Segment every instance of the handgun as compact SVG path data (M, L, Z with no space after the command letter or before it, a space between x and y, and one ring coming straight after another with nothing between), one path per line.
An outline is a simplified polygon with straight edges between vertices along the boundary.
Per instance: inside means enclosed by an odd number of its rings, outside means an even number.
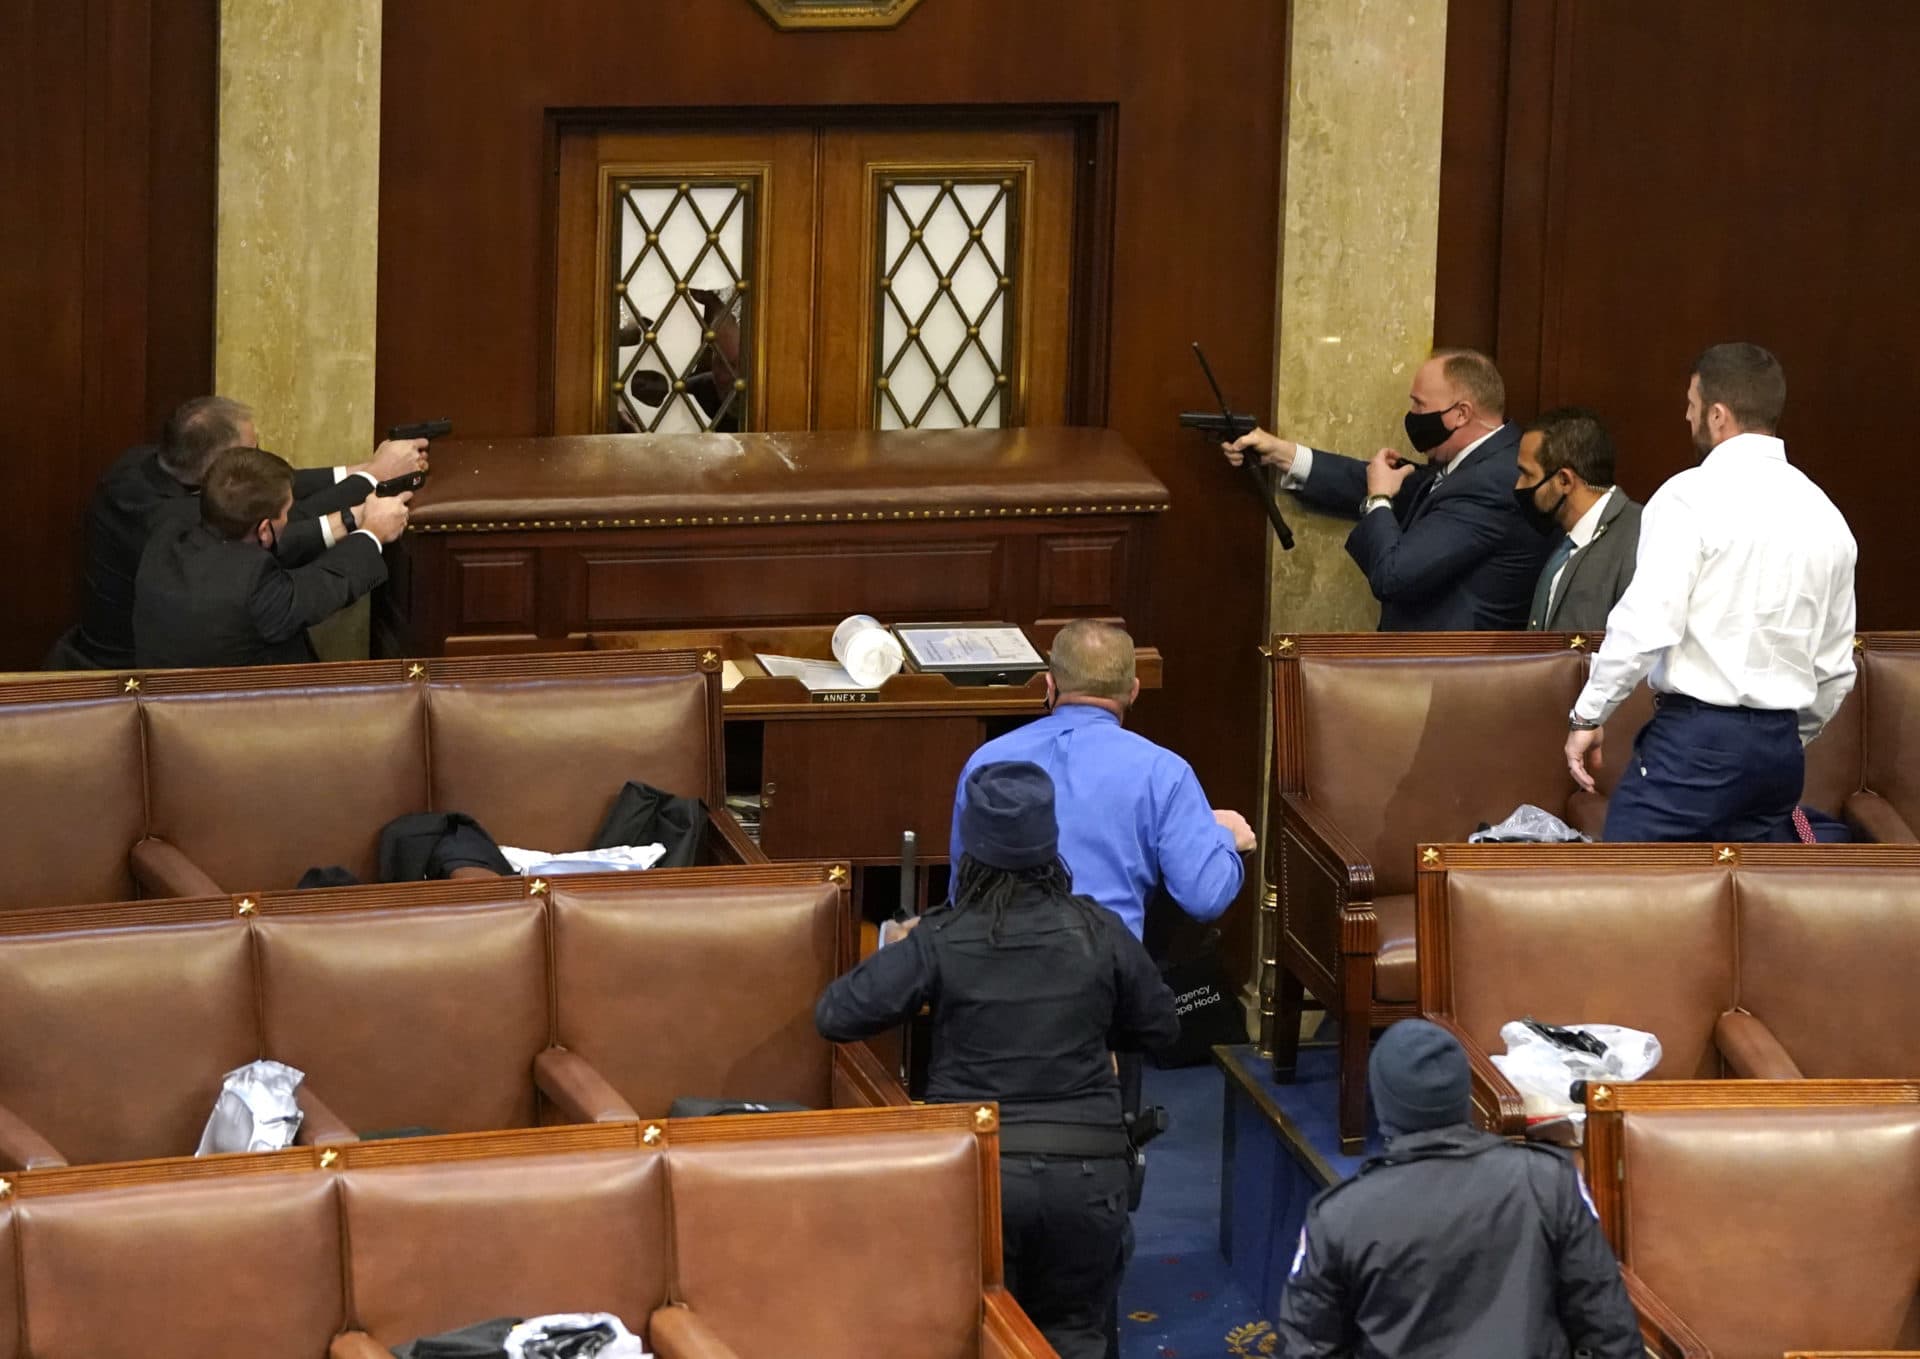
M389 427L388 437L394 440L433 439L446 437L452 433L452 423L447 417Z
M389 427L388 436L393 440L437 439L448 436L453 429L450 419L440 418ZM390 496L419 489L427 478L427 471L415 471L379 483L372 493L377 496Z

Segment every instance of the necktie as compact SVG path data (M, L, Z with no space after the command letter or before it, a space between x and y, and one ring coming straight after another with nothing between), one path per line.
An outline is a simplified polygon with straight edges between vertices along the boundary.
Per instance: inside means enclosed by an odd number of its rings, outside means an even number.
M1574 549L1572 537L1563 537L1543 567L1533 596L1529 612L1530 626L1536 629L1544 627L1550 603L1555 575L1568 560Z

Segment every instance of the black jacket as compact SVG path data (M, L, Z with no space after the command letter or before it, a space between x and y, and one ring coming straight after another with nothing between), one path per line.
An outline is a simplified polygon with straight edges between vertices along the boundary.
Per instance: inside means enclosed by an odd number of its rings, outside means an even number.
M1570 1160L1553 1148L1507 1141L1463 1124L1397 1137L1351 1179L1320 1194L1309 1207L1300 1244L1282 1299L1279 1330L1286 1359L1562 1359L1585 1352L1595 1359L1641 1359L1638 1326L1613 1255Z
M1486 439L1457 469L1433 485L1437 472L1422 468L1407 479L1390 512L1363 513L1345 544L1382 606L1380 631L1524 630L1535 583L1552 546L1524 521L1512 496L1517 477L1518 426L1506 424ZM1298 493L1312 504L1351 515L1358 513L1367 491L1365 462L1315 450L1310 474Z
M1088 900L1033 892L1009 905L997 921L989 908L944 906L928 912L905 940L886 946L830 986L815 1007L820 1034L835 1042L859 1041L896 1027L927 1005L931 1007L931 1052L926 1099L943 1103L998 1100L1005 1123L1039 1121L1121 1127L1120 1088L1109 1053L1165 1046L1180 1033L1173 998L1147 953L1114 914Z
M136 576L144 550L161 517L183 526L197 516L197 491L173 478L160 465L158 447L149 445L131 448L112 465L99 481L88 509L82 624L68 640L76 655L98 668L121 669L135 664L133 625ZM303 469L295 471L295 509L283 538L283 553L299 558L317 552L323 544L317 517L360 502L372 488L364 478L350 477L335 484L331 469Z
M387 571L379 545L367 534L357 533L292 568L256 543L222 540L196 518L188 527L167 526L149 542L137 576L134 612L135 662L140 667L191 667L297 663L315 658L305 631L386 580Z

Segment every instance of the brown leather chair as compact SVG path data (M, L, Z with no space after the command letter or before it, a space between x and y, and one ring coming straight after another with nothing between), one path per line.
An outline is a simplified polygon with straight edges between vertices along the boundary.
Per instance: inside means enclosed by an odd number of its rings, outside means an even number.
M1864 871L1843 861L1858 856L1838 847L1818 853L1821 862L1792 867L1763 867L1747 852L1735 874L1738 900L1738 1011L1721 1019L1719 1042L1732 1074L1753 1077L1887 1077L1920 1072L1920 988L1916 988L1912 965L1920 956L1920 849L1879 851L1877 859L1904 852L1911 866Z
M301 1142L335 1146L370 1132L417 1128L459 1131L524 1127L537 1121L631 1122L640 1117L625 1091L651 1115L664 1115L676 1095L795 1101L819 1108L907 1104L907 1093L864 1044L829 1045L811 1021L814 998L853 958L848 900L839 866L790 864L568 877L561 888L517 877L58 909L14 918L0 940L0 1169L191 1153L228 1069L267 1056L303 1070Z
M701 862L766 862L726 807L717 662L698 652L607 652L152 672L125 677L79 674L0 686L0 846L14 867L0 911L154 896L198 896L291 888L309 867L343 866L365 881L377 878L377 836L387 821L413 812L460 811L473 816L502 843L558 852L587 848L625 782L637 780L707 803Z
M1415 852L1424 839L1458 840L1482 822L1499 822L1522 803L1561 808L1570 785L1562 756L1566 717L1584 676L1585 658L1555 634L1422 634L1417 640L1368 634L1282 637L1272 647L1276 746L1265 869L1276 890L1274 995L1268 1024L1276 1077L1290 1081L1294 1073L1303 991L1312 991L1340 1021L1339 1129L1343 1147L1357 1151L1363 1136L1366 1101L1365 1069L1371 1031L1415 1012L1418 996L1414 927Z
M68 676L0 687L0 857L9 867L0 911L26 905L126 900L137 888L128 856L147 828L141 724L138 700L113 676Z
M0 1358L70 1359L110 1352L201 1359L381 1359L390 1345L492 1316L609 1309L642 1335L660 1359L745 1359L774 1352L810 1359L911 1355L928 1359L1045 1359L1053 1353L1001 1285L997 1112L990 1106L922 1106L468 1134L129 1166L20 1173L0 1200Z
M0 1167L113 1161L194 1152L226 1072L260 1056L250 927L222 900L185 904L183 923L66 933L16 934L0 937Z
M303 1088L354 1134L410 1128L457 1132L532 1126L537 1116L534 1063L550 1042L546 912L517 879L501 879L519 900L460 906L319 912L261 918L255 926L263 1052L306 1073ZM303 1121L302 1140L315 1141L322 1130L311 1117Z
M1630 760L1635 735L1652 713L1651 696L1643 686L1609 719L1595 794L1577 790L1564 769L1565 717L1584 683L1597 636L1534 633L1306 634L1274 638L1272 646L1275 752L1260 940L1263 1050L1272 1054L1277 1079L1293 1078L1302 993L1309 990L1341 1018L1340 1129L1344 1147L1357 1150L1364 1123L1367 1031L1406 1015L1416 969L1411 910L1414 845L1422 841L1461 841L1478 823L1502 820L1522 802L1532 802L1596 837L1604 826L1607 800ZM1822 736L1808 748L1805 801L1881 839L1907 839L1892 801L1864 791L1863 747L1901 750L1915 739L1896 729L1877 739L1863 734L1876 676L1920 658L1920 634L1862 634L1858 641L1862 677ZM1920 759L1875 774L1888 789L1920 788L1904 770Z
M382 1166L362 1155L341 1182L348 1284L357 1336L344 1337L333 1349L337 1359L361 1354L389 1359L391 1347L497 1316L534 1316L587 1310L613 1312L643 1334L646 1320L668 1301L667 1158L655 1149L624 1149L516 1156L507 1168L498 1160L454 1160Z
M345 1318L337 1176L312 1173L194 1174L191 1161L164 1183L126 1184L34 1195L23 1184L13 1208L26 1352L36 1359L94 1359L103 1354L139 1355L143 1359L220 1359L270 1355L280 1359L322 1359Z
M1849 798L1848 820L1880 842L1920 842L1920 633L1899 634L1863 634L1856 657L1861 666L1863 774L1860 790Z
M961 1359L979 1354L983 1256L1000 1245L985 1239L983 1205L996 1172L965 1133L928 1137L881 1133L861 1136L797 1137L758 1147L750 1158L724 1142L672 1147L674 1298L702 1328L739 1355L778 1353L848 1359Z
M1444 853L1504 850L1505 868L1478 872L1458 865L1422 879L1444 889L1423 891L1420 930L1423 1013L1461 1039L1473 1068L1475 1108L1489 1127L1512 1136L1526 1129L1520 1096L1488 1058L1507 1049L1498 1032L1503 1024L1529 1016L1550 1023L1607 1022L1650 1031L1662 1040L1662 1060L1651 1076L1672 1080L1720 1075L1714 1026L1737 1001L1735 892L1730 875L1706 863L1694 870L1661 868L1639 871L1616 865L1582 872L1542 865L1529 872L1520 856L1558 846L1446 846Z
M1592 1191L1649 1339L1658 1353L1731 1359L1771 1359L1791 1347L1865 1350L1920 1347L1920 1081L1807 1082L1675 1082L1597 1087L1588 1092L1587 1165L1611 1170L1593 1172Z
M1867 845L1430 845L1421 851L1419 938L1422 1012L1460 1037L1473 1067L1476 1109L1490 1128L1515 1136L1526 1129L1520 1096L1490 1062L1502 1024L1529 1016L1551 1023L1609 1022L1653 1032L1664 1049L1655 1079L1892 1077L1920 1070L1920 1009L1911 984L1911 959L1920 955L1920 849Z
M786 888L744 889L720 901L707 891L580 891L562 879L553 886L551 911L556 993L555 1045L583 1058L640 1117L664 1117L675 1096L797 1102L818 1109L834 1102L835 1048L820 1041L812 1018L820 992L849 964L842 893L830 883L808 892Z
M19 1359L21 1320L17 1284L17 1254L13 1216L10 1204L0 1202L0 1359Z

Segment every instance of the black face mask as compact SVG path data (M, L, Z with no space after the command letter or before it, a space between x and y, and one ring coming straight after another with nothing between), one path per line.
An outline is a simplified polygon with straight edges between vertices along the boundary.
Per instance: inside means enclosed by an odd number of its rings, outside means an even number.
M1425 412L1408 412L1404 418L1404 427L1412 447L1417 451L1426 453L1446 442L1453 432L1445 423L1445 415L1454 407L1450 406L1437 411Z
M1512 493L1522 516L1535 531L1546 538L1564 533L1556 517L1568 497L1564 492L1551 509L1541 510L1535 498L1535 493L1550 479L1544 476L1531 486L1516 487Z

